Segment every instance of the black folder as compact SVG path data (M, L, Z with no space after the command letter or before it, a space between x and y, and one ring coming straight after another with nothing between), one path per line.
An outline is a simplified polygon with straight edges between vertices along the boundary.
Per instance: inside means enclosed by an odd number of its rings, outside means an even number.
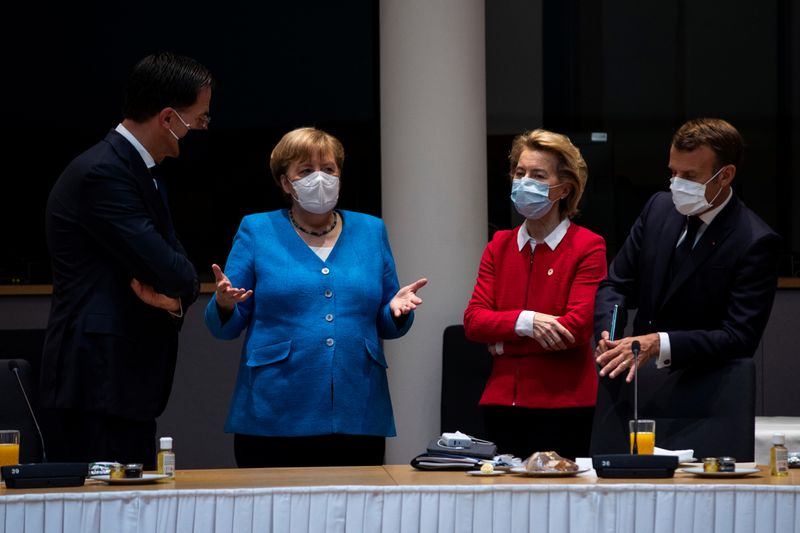
M493 459L497 453L497 447L494 443L488 442L477 442L473 440L469 446L461 447L451 447L443 446L439 443L440 436L430 441L427 448L428 453L471 457L481 459Z

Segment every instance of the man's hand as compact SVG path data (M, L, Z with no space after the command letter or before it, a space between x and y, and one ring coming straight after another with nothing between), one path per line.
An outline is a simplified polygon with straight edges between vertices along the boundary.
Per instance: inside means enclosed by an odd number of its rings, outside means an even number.
M170 297L155 291L152 286L140 282L135 278L133 278L130 285L133 291L141 301L149 305L174 313L179 313L181 309L180 299Z
M634 361L631 345L633 341L639 341L641 348L639 354L639 365L641 366L653 357L658 357L660 349L660 339L658 333L652 333L647 335L635 337L628 337L615 341L608 340L608 331L603 331L595 351L596 362L600 367L600 377L607 376L613 379L627 370L626 382L632 382L634 375Z

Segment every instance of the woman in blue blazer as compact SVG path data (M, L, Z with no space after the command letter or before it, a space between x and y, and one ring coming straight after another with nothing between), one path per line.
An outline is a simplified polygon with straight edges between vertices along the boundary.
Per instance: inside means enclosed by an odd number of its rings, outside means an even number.
M235 434L234 448L239 467L351 465L382 464L386 437L396 434L386 374L387 365L380 340L401 337L412 327L414 309L422 302L415 292L428 282L423 279L400 289L385 226L380 219L360 213L335 210L344 155L341 143L328 133L312 128L301 128L287 133L271 153L270 166L274 179L292 204L288 209L245 216L237 233L224 272L215 264L216 291L206 310L205 321L212 334L219 339L234 339L246 330L236 385L225 429Z

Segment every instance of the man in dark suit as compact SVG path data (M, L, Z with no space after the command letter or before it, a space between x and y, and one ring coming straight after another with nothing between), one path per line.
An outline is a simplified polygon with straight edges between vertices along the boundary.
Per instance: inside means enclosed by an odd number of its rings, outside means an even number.
M669 161L671 193L657 193L647 202L622 248L611 264L608 277L598 288L595 308L596 358L601 376L598 409L604 396L621 405L620 396L630 392L619 383L623 378L631 383L634 373L632 341L640 341L639 366L653 365L665 373L698 368L712 372L733 358L752 358L770 314L777 285L776 269L780 238L734 194L731 185L742 158L743 142L737 130L723 119L698 119L687 122L673 136ZM619 338L629 309L637 309L631 337ZM610 341L609 334L615 303L618 307L616 339ZM602 449L606 444L593 437L593 453L624 450ZM625 422L619 441L627 448L627 426ZM632 412L618 413L620 419L632 418ZM721 433L718 438L722 441L728 437Z
M213 80L210 71L192 59L163 52L143 59L130 71L122 122L102 140L71 162L53 186L46 209L46 233L53 271L53 294L41 369L41 402L45 410L44 436L51 461L110 461L143 463L146 469L154 468L156 418L163 412L171 390L177 354L177 336L187 307L196 300L199 286L195 270L174 232L164 189L151 170L166 157L178 157L181 140L193 130L207 128Z

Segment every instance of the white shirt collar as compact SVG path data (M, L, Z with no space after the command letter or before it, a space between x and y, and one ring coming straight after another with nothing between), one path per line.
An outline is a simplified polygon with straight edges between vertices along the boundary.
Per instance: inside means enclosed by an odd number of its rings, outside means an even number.
M566 234L570 224L569 218L564 218L553 230L550 234L545 237L544 241L551 250L555 250ZM519 251L522 250L526 243L530 242L532 251L535 248L536 242L529 234L525 223L523 223L518 230L517 241Z
M709 225L713 220L730 201L734 194L732 189L730 189L730 192L725 200L719 206L715 207L708 211L698 216L705 225Z
M128 130L120 123L114 130L119 133L133 145L142 158L147 168L150 169L156 165L156 164L153 158L145 148L132 133Z

